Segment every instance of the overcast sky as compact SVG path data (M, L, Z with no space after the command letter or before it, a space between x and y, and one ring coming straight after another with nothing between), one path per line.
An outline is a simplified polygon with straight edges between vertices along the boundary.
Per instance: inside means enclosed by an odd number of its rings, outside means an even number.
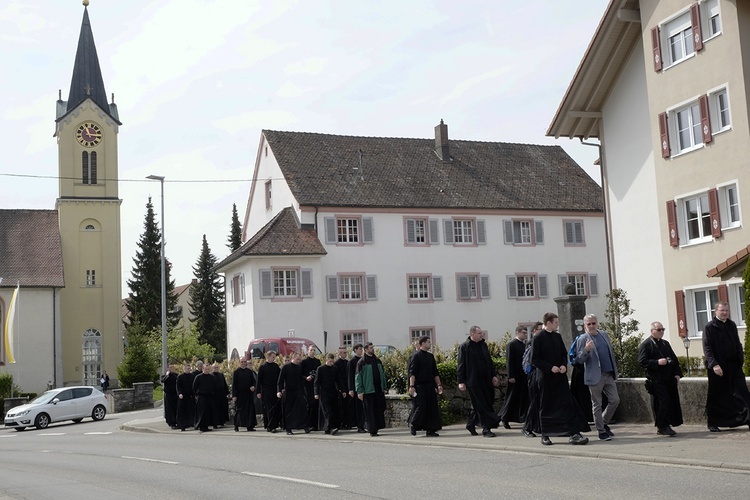
M599 183L596 149L570 140L545 137L545 133L609 1L605 0L526 0L519 2L492 0L298 0L160 0L90 0L89 13L107 94L114 93L120 116L119 163L122 228L123 297L142 227L149 195L160 219L159 183L143 179L150 174L165 176L165 205L167 253L177 285L190 282L205 233L212 252L220 259L225 257L233 202L243 220L261 129L367 136L431 138L441 118L449 125L449 137L455 139L560 145ZM58 88L67 100L83 10L80 0L4 0L0 7L0 99L0 208L56 208L58 163L54 126Z

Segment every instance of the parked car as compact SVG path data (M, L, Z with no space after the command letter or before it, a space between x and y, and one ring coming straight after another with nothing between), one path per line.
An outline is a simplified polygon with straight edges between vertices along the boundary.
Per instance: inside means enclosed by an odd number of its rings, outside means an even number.
M10 409L5 416L4 423L6 427L22 431L32 425L39 429L47 428L50 423L71 420L77 424L85 418L90 417L95 421L102 420L106 414L107 400L104 394L92 386L75 386L53 389L48 391L26 404Z
M284 356L296 351L300 351L303 355L307 352L308 346L313 345L316 351L316 356L320 355L321 351L314 342L308 339L296 337L277 337L275 338L265 338L255 339L250 342L246 354L250 358L255 359L259 359L263 358L266 352L270 350L274 351L280 356Z
M374 347L376 356L381 357L392 354L396 352L396 347L391 345L375 345Z

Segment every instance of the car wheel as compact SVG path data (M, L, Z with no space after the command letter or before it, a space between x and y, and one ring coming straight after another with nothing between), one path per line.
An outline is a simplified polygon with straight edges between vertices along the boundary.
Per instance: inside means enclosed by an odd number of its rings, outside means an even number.
M19 432L23 431L27 428L25 427L15 427L15 430Z
M106 414L106 410L104 406L102 405L96 405L92 411L92 415L91 416L94 421L98 421L104 419L104 418Z
M38 429L43 429L47 428L50 422L50 416L45 413L41 413L36 417L35 422L35 427Z
M75 423L80 423L83 419L84 418L76 418L71 420Z

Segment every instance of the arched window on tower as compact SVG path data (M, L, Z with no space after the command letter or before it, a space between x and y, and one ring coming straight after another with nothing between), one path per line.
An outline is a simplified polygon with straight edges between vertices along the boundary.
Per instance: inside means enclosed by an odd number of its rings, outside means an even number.
M82 184L97 184L97 152L93 151L90 153L87 151L82 151Z
M83 385L98 386L99 377L102 371L102 350L101 333L95 329L88 329L83 335L82 357L83 365Z

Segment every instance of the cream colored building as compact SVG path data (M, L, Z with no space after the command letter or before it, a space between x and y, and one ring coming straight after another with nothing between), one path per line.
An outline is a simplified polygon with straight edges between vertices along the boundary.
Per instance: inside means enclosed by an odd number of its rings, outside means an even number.
M747 261L750 233L743 225L748 216L747 190L750 185L750 129L748 123L748 98L750 71L750 3L726 0L611 0L548 131L548 135L582 140L597 139L601 142L601 159L613 286L626 290L643 332L654 319L664 323L671 341L686 336L697 341L719 300L729 300L733 317L744 333L742 272Z

